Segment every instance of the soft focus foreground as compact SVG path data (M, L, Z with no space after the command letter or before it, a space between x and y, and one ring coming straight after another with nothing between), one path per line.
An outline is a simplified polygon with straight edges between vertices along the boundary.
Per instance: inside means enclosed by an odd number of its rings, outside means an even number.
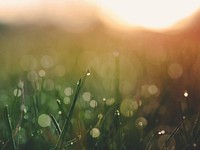
M184 28L159 33L140 29L118 30L108 27L98 19L90 18L90 24L85 26L84 21L76 22L71 24L65 23L62 27L48 21L11 24L1 24L0 29L0 118L0 149L96 149L100 150L109 149L142 149L146 150L165 149L200 149L200 122L199 118L200 104L199 98L200 82L199 77L200 51L200 23L198 12Z

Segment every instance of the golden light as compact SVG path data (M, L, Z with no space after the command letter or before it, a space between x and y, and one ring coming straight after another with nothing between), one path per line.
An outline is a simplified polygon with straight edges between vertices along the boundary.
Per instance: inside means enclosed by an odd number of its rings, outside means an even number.
M94 18L99 18L113 27L121 28L122 27L144 27L150 29L164 29L169 27L180 21L185 18L191 15L195 12L200 8L200 0L191 0L193 1L185 0L59 0L61 1L53 0L19 0L0 0L0 21L12 22L19 21L30 21L34 20L37 21L46 20L56 22L56 24L63 24L63 26L70 25L74 27L79 26L79 28L87 28L90 24ZM71 31L74 28L70 28ZM77 30L77 28L74 29Z
M115 25L129 26L142 27L154 29L162 29L167 28L173 25L179 21L191 15L200 8L200 0L191 0L193 1L185 0L108 0L97 0L97 5L101 7L101 11L103 15L100 17L105 18L106 18L106 22L107 22L112 25L117 26Z

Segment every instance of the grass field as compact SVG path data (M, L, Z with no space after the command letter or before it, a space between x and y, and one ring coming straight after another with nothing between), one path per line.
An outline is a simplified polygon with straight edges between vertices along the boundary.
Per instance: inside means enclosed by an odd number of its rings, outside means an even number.
M52 26L14 26L0 25L0 32L0 149L7 150L36 150L53 149L57 150L66 149L95 150L154 150L158 149L183 150L198 150L200 147L200 121L199 110L200 106L198 90L200 85L198 80L199 48L198 42L191 40L185 41L185 45L182 45L182 37L177 37L156 33L145 31L136 31L132 33L120 32L113 32L98 23L95 27L88 31L81 33L71 33Z

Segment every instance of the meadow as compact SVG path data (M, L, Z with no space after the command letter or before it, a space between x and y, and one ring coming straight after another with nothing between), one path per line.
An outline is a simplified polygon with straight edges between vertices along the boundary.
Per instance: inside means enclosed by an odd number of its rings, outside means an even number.
M154 150L158 149L181 150L196 150L200 148L200 104L199 100L200 96L199 66L200 62L199 53L200 48L198 33L190 32L194 28L189 28L175 34L153 32L144 30L116 31L107 27L100 23L96 23L92 28L83 32L70 32L50 24L36 25L9 25L1 24L0 30L0 149L5 150L11 149L16 150L59 150L63 149L98 150Z

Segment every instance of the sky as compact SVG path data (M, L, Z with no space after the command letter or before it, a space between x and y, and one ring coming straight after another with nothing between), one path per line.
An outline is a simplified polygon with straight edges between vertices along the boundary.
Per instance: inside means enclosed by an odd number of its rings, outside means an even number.
M28 21L49 20L53 21L57 23L70 22L77 24L81 26L88 25L91 19L96 17L100 19L104 22L111 26L132 27L143 27L151 29L163 29L168 28L172 26L183 19L188 17L200 10L200 0L58 0L5 0L0 0L0 21L5 22Z

